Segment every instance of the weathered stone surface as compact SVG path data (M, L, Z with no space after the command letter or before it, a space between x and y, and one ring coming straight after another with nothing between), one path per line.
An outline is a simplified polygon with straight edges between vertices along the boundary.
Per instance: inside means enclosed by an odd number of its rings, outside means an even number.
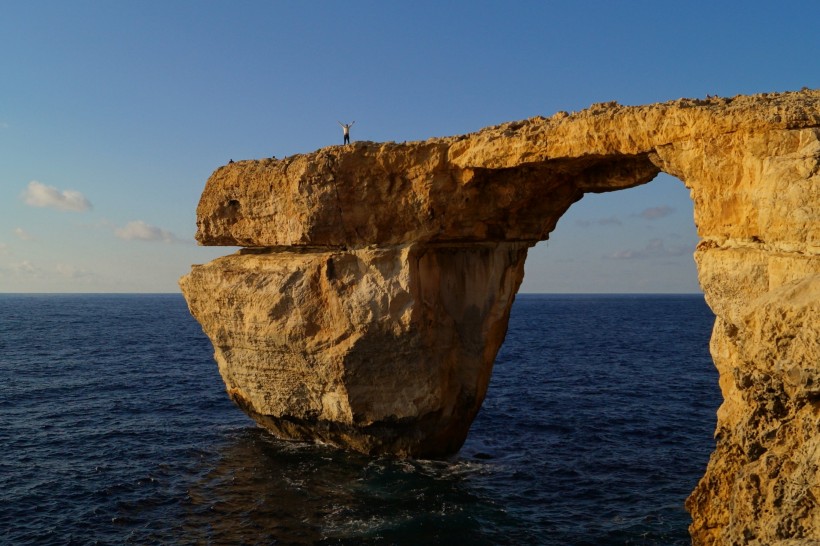
M192 312L214 343L217 361L231 397L260 423L283 437L319 439L370 453L435 455L458 450L484 395L494 356L504 336L510 306L520 281L527 247L547 237L568 207L588 192L612 191L646 183L662 170L679 178L690 189L700 243L695 254L701 286L716 317L711 347L724 399L717 416L716 447L704 477L688 501L694 544L805 544L820 540L820 347L820 91L672 102L631 108L605 102L573 115L563 113L491 127L469 135L402 144L358 143L279 160L243 161L219 168L208 181L197 211L198 239L202 244L258 247L196 267L180 281Z
M231 398L262 425L287 438L316 439L370 453L388 452L400 455L442 455L458 451L484 398L496 352L504 339L511 303L523 277L523 267L528 245L517 243L460 246L410 245L349 251L317 250L306 252L241 251L195 268L180 282L191 309L214 344L216 359Z
M509 123L468 135L402 144L358 142L350 146L335 146L281 160L242 161L219 168L208 181L197 210L198 240L204 245L275 246L310 245L347 247L434 241L537 241L546 238L560 215L586 192L612 191L646 183L662 170L680 178L693 190L696 207L696 222L702 235L723 239L760 239L788 246L783 250L800 250L809 242L814 253L820 251L820 230L811 219L810 198L818 191L810 176L820 149L818 139L820 92L793 93L697 101L685 100L649 106L625 107L610 102L573 115L564 114Z
M775 238L774 243L726 239L720 247L713 241L701 243L696 253L700 282L709 303L717 316L710 347L719 375L724 402L719 409L715 449L704 477L686 503L693 518L691 530L695 544L737 545L812 544L820 540L820 476L817 469L820 464L820 376L820 256L815 252L785 252ZM814 210L814 221L797 228L801 232L817 228L818 203L805 203Z

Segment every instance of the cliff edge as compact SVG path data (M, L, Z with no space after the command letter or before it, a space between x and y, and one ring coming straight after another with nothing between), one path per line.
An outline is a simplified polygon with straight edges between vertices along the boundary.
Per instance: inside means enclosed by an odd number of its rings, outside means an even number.
M458 451L484 398L494 359L505 335L510 308L521 281L528 247L550 235L561 215L587 192L613 191L647 183L662 171L679 178L690 190L700 242L695 253L699 282L716 317L711 346L724 400L718 412L715 449L704 477L687 501L694 544L795 544L820 539L820 136L820 90L799 92L691 100L633 107L603 102L581 112L507 123L466 135L399 144L360 142L278 160L242 161L218 168L208 181L197 209L197 240L204 245L238 245L245 249L197 267L179 281L190 309L214 344L216 360L230 397L259 423L283 438L319 440L366 452L427 457Z

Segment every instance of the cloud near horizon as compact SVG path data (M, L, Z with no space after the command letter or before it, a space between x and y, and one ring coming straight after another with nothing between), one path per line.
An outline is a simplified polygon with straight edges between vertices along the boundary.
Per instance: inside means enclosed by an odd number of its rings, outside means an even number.
M607 259L623 260L640 259L660 258L677 257L691 254L695 249L686 245L676 245L670 248L666 247L662 239L655 238L650 240L643 249L634 250L630 249L618 251L604 256Z
M34 180L32 180L22 194L24 201L27 205L38 207L47 207L65 211L84 212L92 209L92 205L88 199L80 192L72 190L60 190L55 187L46 185Z
M639 213L634 215L649 220L654 220L662 218L668 216L673 213L675 209L666 205L659 205L661 206L651 207L646 209Z
M22 228L18 227L14 229L14 233L20 240L25 241L31 241L35 239L35 237L28 233Z
M10 274L17 277L23 277L31 279L46 280L53 280L57 278L73 280L91 278L95 277L94 273L72 265L63 263L59 263L54 266L44 267L35 264L28 260L22 260L22 261L10 264L6 266L0 266L0 273Z
M594 224L603 226L610 225L622 225L621 220L615 216L612 216L604 218L600 218L596 220L579 220L575 223L580 227L587 228Z
M60 276L71 279L78 279L93 276L91 272L68 264L58 263L56 266L55 270Z
M41 273L41 269L33 264L28 260L24 260L21 262L11 264L11 268L13 272L20 274L29 275L37 275Z
M178 243L186 242L171 232L149 224L141 220L135 220L127 223L123 228L119 228L115 230L115 235L119 238L125 240L135 240L153 242Z

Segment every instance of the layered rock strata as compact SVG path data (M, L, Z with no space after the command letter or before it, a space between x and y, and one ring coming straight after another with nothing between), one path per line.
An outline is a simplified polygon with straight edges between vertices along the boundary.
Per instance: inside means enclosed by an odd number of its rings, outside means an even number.
M400 144L359 142L280 160L241 161L217 169L207 183L197 210L198 241L207 245L236 245L248 248L194 269L179 281L192 312L214 344L216 359L231 398L261 424L283 438L316 439L365 452L420 456L441 455L457 451L483 399L496 353L504 338L510 307L522 278L527 248L548 236L569 206L589 192L613 191L647 183L662 171L678 177L690 190L700 242L695 254L700 283L716 318L711 345L724 399L718 414L715 449L704 477L686 503L694 519L690 530L695 544L801 544L820 539L820 319L820 91L675 101L636 108L600 103L582 112L508 123L462 136Z
M522 278L527 246L519 242L446 246L410 244L342 251L332 249L246 250L197 267L182 282L191 311L200 321L215 347L215 357L231 398L259 423L281 437L329 442L367 453L391 453L401 455L442 455L458 451L484 398L495 354L503 341L512 301Z

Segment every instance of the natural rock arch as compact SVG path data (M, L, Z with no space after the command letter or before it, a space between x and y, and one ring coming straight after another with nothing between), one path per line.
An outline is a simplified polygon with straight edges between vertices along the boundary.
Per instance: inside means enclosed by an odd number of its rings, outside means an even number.
M716 318L711 347L724 399L718 415L716 448L704 477L687 502L694 521L691 530L696 544L770 544L789 539L820 539L820 475L820 357L818 311L820 302L820 91L682 101L639 107L598 104L583 112L509 123L463 136L400 144L355 143L280 160L240 161L220 168L209 178L197 211L198 239L202 244L244 246L245 250L193 268L180 282L190 309L214 344L216 359L231 398L262 425L284 438L319 439L368 453L439 455L458 450L484 397L493 361L505 335L510 307L522 278L527 249L550 234L560 216L586 192L612 191L646 183L662 171L679 178L690 190L700 242L695 254L700 284Z

